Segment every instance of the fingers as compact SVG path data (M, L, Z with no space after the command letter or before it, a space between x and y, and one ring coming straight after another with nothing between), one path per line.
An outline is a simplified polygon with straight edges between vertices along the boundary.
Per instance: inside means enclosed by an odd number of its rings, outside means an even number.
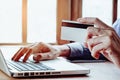
M53 54L50 52L46 52L48 53L38 53L33 56L33 61L34 59L37 63L38 62L42 60L48 60L53 59L57 57L57 54Z
M88 40L87 43L87 45L90 51L92 52L93 47L103 42L101 41L102 37L96 37L98 38L93 38Z
M30 48L20 48L17 52L12 58L13 61L19 61L20 58L24 55L25 55L23 59L23 62L26 62L32 53L32 49Z
M14 55L12 58L13 61L15 58L22 49L21 47Z
M84 18L78 18L77 21L82 23L95 24L95 19L97 18L86 17Z
M101 53L101 51L105 49L103 45L103 43L102 43L100 44L99 44L93 47L91 51L92 56L96 59L99 59L99 57Z
M37 62L41 61L42 60L46 60L53 59L57 58L60 54L60 50L52 47L48 44L51 49L50 48L51 51L43 53L40 53L34 54L33 59L34 60Z
M110 49L105 49L107 50L104 50L101 52L103 55L104 56L110 61L112 61L111 57L110 59L110 54L108 54L112 52L111 51Z
M98 36L98 32L99 32L97 28L92 27L88 27L87 30L87 35L86 40L92 38L94 36Z
M84 18L78 18L77 21L82 23L93 24L98 28L104 28L104 29L108 28L108 25L103 22L97 18L91 17L86 17Z
M48 52L50 51L50 49L48 45L48 44L41 42L35 44L31 47L33 51L33 53L35 53Z
M42 58L40 57L42 57L40 53L38 53L33 56L33 60L38 63L41 59L42 61Z
M12 60L14 60L14 61L19 61L19 60L22 56L24 56L23 58L23 62L26 62L32 53L33 54L33 53L36 54L36 53L40 53L43 52L44 53L44 52L47 52L51 50L49 48L52 47L49 45L49 47L48 47L48 44L46 44L41 42L40 43L35 43L31 45L28 45L27 47L23 47L19 49L18 51L15 53L15 55L12 57ZM25 55L25 56L24 55Z
M105 29L92 27L88 27L87 30L87 36L86 40L92 38L96 37L97 36L107 35L107 33L109 30L110 29Z
M29 46L20 48L12 58L12 60L16 61L20 61L19 60L23 55L24 57L23 58L23 62L26 62L32 53L33 55L34 53L34 57L33 57L36 62L37 60L37 62L41 60L52 59L56 58L59 54L56 53L60 53L58 52L60 51L54 48L50 45L45 43L39 42L41 43L37 43L31 46L32 45Z
M93 38L88 40L87 43L87 44L92 56L97 59L98 59L101 53L104 54L105 53L105 49L106 51L108 47L109 49L109 43L110 45L108 38L105 36L98 36L100 37ZM106 57L106 54L105 55Z
M48 57L49 53L44 53L46 54L40 53L38 53L33 56L33 61L34 59L37 63L38 62L42 60L48 60L49 59L49 55Z
M33 45L34 47L34 44L30 44L30 45L25 46L27 47L22 47L16 52L12 58L12 60L17 61L25 54L26 54L23 60L23 62L27 62L26 61L30 55L31 51L31 48L29 51L29 47L30 49Z
M40 52L48 52L52 50L52 46L46 43L41 42L40 44L39 42L40 47L38 48L42 51Z
M26 62L32 53L33 52L32 49L28 49L25 56L23 60L23 62Z
M23 47L25 48L20 48L16 54L12 57L12 60L17 61L21 58L24 54L25 53L27 52L28 48L27 48Z

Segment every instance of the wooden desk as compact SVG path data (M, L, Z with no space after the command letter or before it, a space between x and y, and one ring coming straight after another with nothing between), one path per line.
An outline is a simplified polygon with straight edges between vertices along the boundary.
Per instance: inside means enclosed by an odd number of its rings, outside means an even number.
M24 79L12 78L8 76L2 72L0 70L0 80L120 80L120 69L119 69L112 64L113 63L107 62L104 62L100 63L75 63L89 68L90 68L91 71L90 74L89 74L86 76L71 76L57 77L53 78L55 77L49 78L38 78L32 79L34 78L30 79L31 78Z

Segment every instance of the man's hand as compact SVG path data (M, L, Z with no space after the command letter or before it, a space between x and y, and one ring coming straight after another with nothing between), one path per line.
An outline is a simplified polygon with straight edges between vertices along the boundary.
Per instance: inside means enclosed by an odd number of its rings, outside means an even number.
M86 47L88 47L91 52L92 56L97 59L99 58L100 54L102 54L108 59L113 62L113 63L119 67L120 67L120 48L119 50L120 46L120 39L118 35L116 34L115 30L104 23L97 18L90 18L86 17L88 18L79 18L78 21L82 23L86 23L93 24L96 26L94 27L90 27L87 29L88 33L86 38L86 42L85 43Z
M52 47L52 45L41 42L40 43L36 43L28 46L26 47L21 47L15 54L12 58L12 60L16 61L20 61L19 60L23 55L24 57L23 62L26 62L30 56L31 55L33 55L33 59L37 62L41 61L39 60L44 60L53 59L59 56L60 55L60 51L59 48L56 48Z

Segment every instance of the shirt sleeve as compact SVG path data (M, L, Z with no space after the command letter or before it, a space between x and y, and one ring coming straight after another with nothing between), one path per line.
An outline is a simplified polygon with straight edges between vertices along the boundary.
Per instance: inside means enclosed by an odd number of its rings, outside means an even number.
M74 42L76 43L71 43L66 45L70 48L70 56L67 58L71 60L77 59L82 60L94 60L94 58L92 57L90 52L89 49L84 47L83 44L82 44L78 42ZM103 56L101 54L99 59L107 59Z
M120 38L120 19L118 19L114 22L113 26L112 26Z

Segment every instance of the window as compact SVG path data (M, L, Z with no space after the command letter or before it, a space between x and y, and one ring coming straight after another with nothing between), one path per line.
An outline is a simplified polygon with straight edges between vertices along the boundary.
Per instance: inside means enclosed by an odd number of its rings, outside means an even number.
M22 28L21 29L22 24L21 26L22 22L21 23L22 19L21 21L22 15L21 16L22 7L22 0L0 0L0 43L21 43L22 41L21 35L22 33L21 34L22 30L21 32Z
M28 35L27 42L40 42L38 41L47 42L56 42L56 1L58 0L28 0L28 14L27 18L28 22L27 25L28 29L27 33Z
M118 0L118 17L120 20L120 0Z
M56 16L57 0L0 0L0 43L29 43L42 41L47 42L56 42Z
M112 5L113 1L114 0L81 0L83 1L83 5L82 9L83 11L82 12L82 16L85 17L98 17L99 18L106 23L110 25L112 25L112 7L113 3Z

